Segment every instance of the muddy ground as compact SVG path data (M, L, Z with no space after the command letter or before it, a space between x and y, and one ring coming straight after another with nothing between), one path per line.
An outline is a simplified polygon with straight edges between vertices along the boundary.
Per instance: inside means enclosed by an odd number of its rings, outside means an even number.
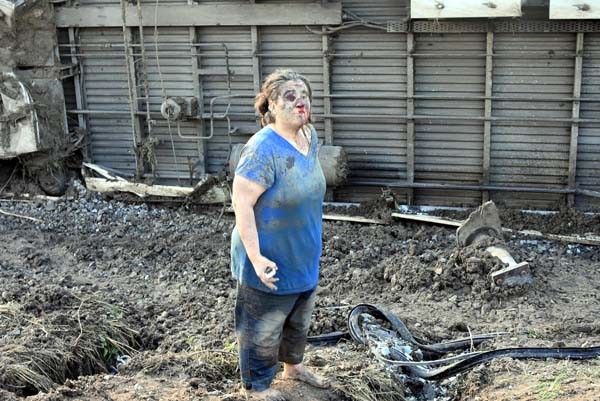
M233 321L235 283L229 276L229 240L235 217L218 206L204 207L183 204L167 207L155 204L127 203L89 193L76 184L62 200L0 201L0 211L21 216L0 214L0 400L242 400L238 392ZM483 345L482 349L529 346L554 347L586 347L600 345L600 247L574 244L509 233L504 238L516 261L529 261L534 279L532 286L504 289L491 284L489 273L504 266L477 247L456 248L455 228L389 219L387 226L325 221L320 284L311 335L346 329L346 316L351 306L367 302L384 306L404 320L412 332L431 341L443 341L480 333L509 332L504 336ZM282 390L290 400L394 400L411 399L452 400L600 400L600 359L577 361L498 359L430 387L427 393L420 384L406 384L381 366L365 347L344 341L335 346L308 346L307 364L334 381L331 390L316 390L301 384L276 380L274 386ZM551 215L535 215L501 210L504 226L567 234L600 233L599 217L567 211ZM385 217L389 211L384 201L357 210L327 209L331 212Z

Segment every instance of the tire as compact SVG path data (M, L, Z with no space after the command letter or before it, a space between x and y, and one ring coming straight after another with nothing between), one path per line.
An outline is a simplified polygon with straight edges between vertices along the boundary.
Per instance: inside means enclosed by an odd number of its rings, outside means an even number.
M48 195L53 196L62 196L66 192L68 179L66 170L63 168L48 168L44 169L38 173L38 184L42 191Z

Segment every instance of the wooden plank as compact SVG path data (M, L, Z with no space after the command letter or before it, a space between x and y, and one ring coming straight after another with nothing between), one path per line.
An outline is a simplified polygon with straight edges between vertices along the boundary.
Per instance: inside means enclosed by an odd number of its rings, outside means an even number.
M600 246L600 236L589 236L583 237L575 235L562 235L542 233L542 232L535 230L524 230L518 231L507 228L503 228L502 231L507 233L525 235L534 236L570 243L576 243L588 245ZM450 219L446 219L438 217L425 215L418 215L399 213L392 213L392 217L408 220L420 221L426 223L439 224L456 227L460 227L463 223L463 221Z
M392 217L408 220L420 221L435 224L439 224L457 227L461 226L463 222L458 220L446 219L438 217L425 215L417 215L401 213L392 213Z
M127 180L117 175L115 175L103 167L96 164L84 162L83 161L82 165L97 173L101 175L105 178L114 181L124 181L126 182Z
M563 235L543 233L539 231L535 230L525 230L517 231L506 228L504 228L503 231L509 233L517 233L523 235L533 236L538 237L570 243L577 243L587 245L600 246L600 236L586 236L584 237L576 235Z
M128 192L133 193L143 198L147 196L178 197L187 197L193 194L196 188L192 187L167 186L163 185L148 185L141 183L117 181L111 181L106 179L87 177L85 183L88 190L104 193L119 192ZM223 203L229 201L229 194L227 190L218 186L214 186L194 199L199 203L211 204L216 203Z
M448 18L471 18L494 17L516 17L521 16L521 0L484 1L478 0L411 0L411 19L425 18L429 19Z
M321 4L312 3L300 4L295 3L275 4L214 4L192 5L142 5L142 21L145 26L206 26L234 26L271 25L275 22L279 25L336 25L342 22L341 2ZM81 7L62 7L55 10L56 27L122 27L121 6L83 6ZM140 22L134 5L127 8L126 26L139 26Z
M360 216L349 216L341 215L323 214L323 220L342 221L354 222L356 223L371 224L388 225L385 221L377 219L371 219Z
M600 3L596 0L550 0L549 19L600 19Z
M569 155L568 184L569 189L575 189L576 185L578 148L579 124L576 120L580 117L580 100L574 100L572 106L572 115L573 121L571 125L571 129ZM576 51L573 88L573 98L577 99L581 96L582 76L584 37L584 33L578 32L576 40ZM573 206L575 203L575 195L570 193L567 197L567 202L568 206Z

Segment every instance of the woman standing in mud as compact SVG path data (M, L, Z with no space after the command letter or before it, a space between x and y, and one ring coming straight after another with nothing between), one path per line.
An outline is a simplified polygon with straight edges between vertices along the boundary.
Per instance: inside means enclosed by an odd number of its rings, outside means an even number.
M322 248L322 203L325 192L325 180L317 155L317 134L310 124L312 94L309 82L306 78L291 70L277 70L268 76L255 100L255 108L261 119L263 128L251 137L243 150L234 176L232 201L236 217L236 226L232 232L231 253L231 268L238 285L235 313L242 384L247 395L254 399L276 401L285 399L280 392L270 387L279 361L284 363L283 378L303 381L318 387L327 387L324 379L306 370L302 363L319 274L319 260Z

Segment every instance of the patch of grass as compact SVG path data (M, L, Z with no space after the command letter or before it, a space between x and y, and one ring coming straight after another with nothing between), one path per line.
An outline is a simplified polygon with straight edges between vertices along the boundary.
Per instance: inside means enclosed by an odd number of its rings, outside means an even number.
M588 379L600 379L600 364L596 364L598 365L593 365L587 366L580 368L577 372L577 376L582 377Z
M543 334L533 329L529 329L526 333L526 336L531 339L538 339L543 338Z
M535 389L535 393L537 401L553 401L561 395L561 389L563 382L567 379L568 375L566 373L562 373L553 378L546 380L541 380L537 385Z

